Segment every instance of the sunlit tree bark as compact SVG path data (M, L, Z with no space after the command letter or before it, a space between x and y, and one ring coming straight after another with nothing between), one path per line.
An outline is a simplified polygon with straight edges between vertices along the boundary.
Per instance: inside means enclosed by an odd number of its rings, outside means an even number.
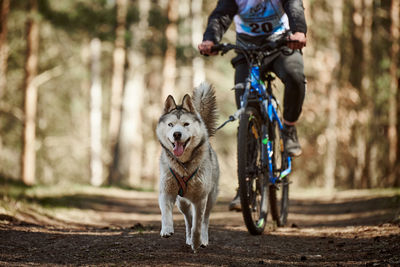
M336 132L338 108L338 98L340 87L340 73L341 67L340 63L341 59L340 50L340 40L342 32L343 22L343 0L330 1L332 12L333 21L332 28L333 26L332 36L334 41L331 42L330 56L332 63L332 74L330 83L328 87L329 93L328 97L329 101L328 119L328 123L326 131L327 149L324 172L325 182L325 189L332 190L335 186L335 177L337 146L337 136Z
M115 44L113 55L113 67L112 84L111 88L112 92L111 97L111 106L109 128L109 136L111 159L109 170L108 182L111 184L122 178L117 168L119 159L118 140L121 123L122 105L124 82L124 70L126 54L125 47L125 27L128 4L128 0L116 0L116 14L117 22Z
M125 87L125 91L123 101L123 112L122 116L119 149L120 159L117 166L118 172L128 179L129 186L138 187L142 186L141 180L143 164L143 133L142 112L144 107L145 91L146 87L145 80L145 75L147 71L147 64L142 45L148 34L148 17L151 4L150 0L138 1L139 20L138 24L132 25L130 30L133 36L131 45L128 51L127 58L129 65L127 72L127 79Z
M373 91L371 75L372 76L371 66L372 64L372 53L371 48L373 13L373 0L363 0L363 29L362 33L363 59L362 69L361 90L364 96L363 103L365 106L366 126L365 124L366 130L363 134L365 135L365 159L361 181L361 187L366 188L371 187L371 179L372 171L371 173L372 166L376 166L376 158L372 157L373 146L377 145L372 140L374 136L373 132L376 132L375 124L372 117L372 113L374 108L374 103L370 101L374 94Z
M359 70L361 74L360 93L361 104L360 109L358 112L359 120L359 124L355 134L356 134L357 157L357 163L355 173L355 186L365 188L370 187L371 150L371 129L373 104L371 100L372 93L371 72L372 57L371 50L372 28L372 4L373 4L372 0L354 0L354 10L353 19L355 26L354 33L356 37L360 39L362 52L362 62Z
M95 186L100 186L103 182L103 174L102 151L101 135L102 123L102 96L101 73L101 41L96 38L91 41L90 46L91 55L90 59L91 69L91 77L90 100L90 164L91 184Z
M165 33L167 41L167 47L164 58L163 74L162 97L165 97L172 93L175 87L176 71L176 46L178 39L178 30L177 23L179 15L179 0L169 0L167 8L168 20L168 24Z
M354 172L354 187L360 187L361 181L362 172L366 163L365 158L366 142L364 132L361 128L363 122L360 118L364 118L364 116L359 116L362 112L358 109L358 118L357 123L354 128L354 132L355 140L354 144L356 148L355 159L356 157L356 164ZM354 38L361 39L362 35L362 0L355 0L349 5L353 5L354 9L352 16L353 21L354 25L354 28L352 28L352 37ZM362 92L359 92L360 98L362 100ZM361 72L361 69L356 69L355 72ZM354 49L361 49L359 46ZM355 43L351 44L354 48Z
M176 46L182 48L184 56L188 58L192 58L191 42L192 24L191 4L191 0L179 0L179 10L178 8L179 23L177 23L178 27L178 35L177 42ZM175 87L181 89L186 90L190 90L192 83L193 71L191 64L180 64L175 68L177 68L176 75L176 83Z
M35 182L35 162L36 158L35 147L36 109L37 111L37 87L34 81L35 76L37 75L38 59L39 37L39 27L37 15L38 6L36 0L30 0L30 12L27 24L27 52L25 64L24 96L24 107L23 140L23 147L21 159L21 174L23 182L28 185L33 185Z
M1 8L0 27L0 100L3 95L5 91L7 78L6 80L8 52L8 45L7 38L8 28L7 23L10 4L10 0L2 0L0 8Z
M197 51L197 46L202 40L203 19L202 12L203 4L203 0L192 0L191 4L192 16L192 46L195 51ZM192 59L193 79L193 87L198 86L201 82L205 80L204 60L198 52Z

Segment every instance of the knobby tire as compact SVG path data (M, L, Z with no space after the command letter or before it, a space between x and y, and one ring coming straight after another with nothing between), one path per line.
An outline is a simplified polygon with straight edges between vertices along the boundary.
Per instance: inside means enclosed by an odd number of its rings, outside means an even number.
M284 177L281 181L274 184L270 183L269 188L269 200L272 219L276 222L277 226L281 227L286 225L287 221L288 214L289 198L289 188L288 177ZM276 121L269 124L269 132L270 140L272 143L272 147L273 151L272 156L273 173L275 177L279 177L281 172L286 169L288 165L286 153L283 149L283 144L281 141L279 131L279 127Z
M261 151L262 141L261 143L262 135L261 128L262 123L259 114L256 109L249 106L241 116L239 121L238 136L238 173L240 197L243 217L248 231L253 235L259 235L263 233L267 221L268 207L268 192L266 182L265 172L262 168L262 160Z

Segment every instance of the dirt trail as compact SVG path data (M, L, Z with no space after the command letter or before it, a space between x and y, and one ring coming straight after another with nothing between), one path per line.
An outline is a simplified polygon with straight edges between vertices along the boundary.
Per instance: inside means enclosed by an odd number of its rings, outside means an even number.
M175 235L165 240L159 237L160 218L156 194L124 191L111 191L105 189L93 194L78 193L61 196L27 199L28 204L21 207L16 202L14 213L6 212L0 208L0 265L15 266L42 265L86 265L149 266L354 266L400 266L400 232L399 217L400 197L398 193L374 194L368 191L348 191L329 196L319 195L312 197L302 194L292 195L288 227L276 229L270 224L262 236L252 236L247 233L240 213L227 212L228 198L220 198L212 214L210 230L210 245L195 255L185 243L183 217L177 213L174 218L175 226ZM68 208L63 207L68 203Z

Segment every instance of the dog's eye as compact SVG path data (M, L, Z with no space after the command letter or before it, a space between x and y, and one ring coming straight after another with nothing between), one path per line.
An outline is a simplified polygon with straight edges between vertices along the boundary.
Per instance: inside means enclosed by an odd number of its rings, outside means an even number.
M173 127L174 125L171 123L168 124L169 127Z
M185 128L186 127L190 125L189 123L184 123Z

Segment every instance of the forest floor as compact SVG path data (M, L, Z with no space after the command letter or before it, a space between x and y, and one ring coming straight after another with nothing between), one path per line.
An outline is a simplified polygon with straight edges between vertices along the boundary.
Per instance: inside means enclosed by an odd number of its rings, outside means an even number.
M328 194L314 190L296 191L291 193L291 202L288 227L276 228L270 223L262 236L251 236L245 228L241 213L227 211L229 197L220 197L212 212L210 230L210 244L195 254L185 243L184 225L183 218L178 212L174 215L175 233L171 238L165 239L160 237L160 212L158 206L157 193L126 190L111 188L72 187L40 188L24 190L23 194L16 193L6 185L5 190L9 193L0 193L0 265L13 266L49 265L54 266L68 265L79 266L101 265L132 266L343 266L400 266L400 190L370 191L344 191Z

